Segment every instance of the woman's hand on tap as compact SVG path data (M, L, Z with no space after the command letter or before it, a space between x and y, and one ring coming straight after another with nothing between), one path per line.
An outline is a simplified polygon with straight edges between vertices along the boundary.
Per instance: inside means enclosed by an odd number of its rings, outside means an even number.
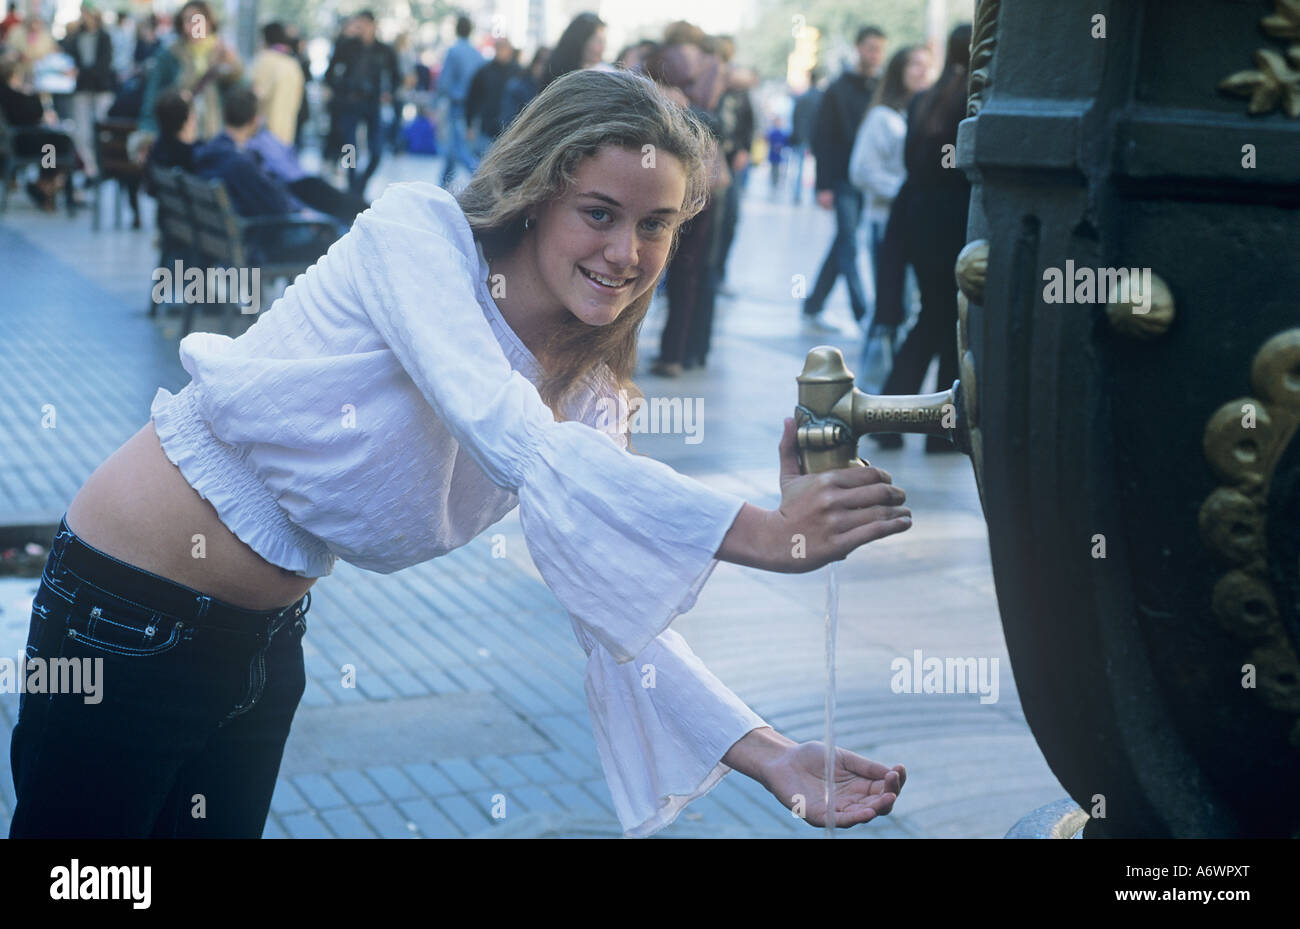
M903 490L894 486L890 474L876 467L852 467L805 475L800 472L794 419L787 418L780 448L782 501L777 509L769 511L746 502L715 555L720 560L780 573L806 573L843 558L856 548L868 542L905 531L911 526L911 510L901 505L907 497Z
M831 562L842 560L853 550L866 543L905 531L911 526L911 510L903 505L907 493L894 485L888 472L876 467L851 467L811 474L801 474L798 456L795 420L787 417L779 448L782 500L778 509L769 513L772 548L776 563L771 569L785 573L806 573Z

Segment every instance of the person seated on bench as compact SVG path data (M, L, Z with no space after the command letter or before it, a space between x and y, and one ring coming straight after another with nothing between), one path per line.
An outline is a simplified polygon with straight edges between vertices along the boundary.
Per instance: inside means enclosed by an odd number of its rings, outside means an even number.
M47 112L39 95L27 92L22 85L22 73L17 60L0 57L0 110L6 123L15 130L24 130L13 134L14 154L25 157L43 157L39 181L26 185L27 192L37 207L50 212L54 210L57 191L65 185L77 159L71 135L58 130L54 115ZM53 165L46 165L44 159L47 145L53 146Z
M197 117L189 100L178 91L170 91L160 94L155 104L154 111L159 133L158 138L149 150L145 172L146 193L154 197L151 185L152 172L156 169L178 168L188 173L194 173L194 153L198 132Z
M257 112L257 98L249 88L240 85L226 92L223 103L224 131L196 149L194 167L200 177L222 180L236 212L245 217L290 216L308 209L307 205L292 194L284 183L267 172L245 147L258 130L260 118ZM337 238L346 233L349 224L336 221L333 235L327 235L319 228L287 227L253 230L253 242L268 259L293 260L305 257L319 257Z
M357 215L369 207L369 202L361 196L340 190L318 176L308 175L300 165L296 151L263 125L245 146L245 152L255 158L267 174L283 183L292 195L313 209L329 215L350 226Z

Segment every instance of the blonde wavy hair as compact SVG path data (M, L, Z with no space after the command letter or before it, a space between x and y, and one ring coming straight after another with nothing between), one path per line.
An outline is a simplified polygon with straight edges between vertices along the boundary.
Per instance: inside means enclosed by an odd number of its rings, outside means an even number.
M644 153L650 144L656 154L666 152L678 158L687 176L681 217L673 231L668 260L675 254L682 226L705 208L709 194L709 168L716 144L707 128L687 110L675 103L650 79L629 71L579 70L560 76L539 93L517 116L489 150L468 185L456 198L489 260L513 252L524 234L524 220L536 207L563 197L575 186L578 166L611 144ZM629 403L644 396L632 381L636 366L638 334L660 279L656 281L611 323L594 327L571 315L548 336L543 352L555 367L543 373L539 393L558 421L562 419L561 407L570 392L603 364L608 365L615 391L624 391Z

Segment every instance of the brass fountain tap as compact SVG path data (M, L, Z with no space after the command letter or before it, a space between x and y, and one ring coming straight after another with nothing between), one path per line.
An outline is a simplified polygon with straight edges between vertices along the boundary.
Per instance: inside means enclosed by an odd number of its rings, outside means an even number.
M857 389L839 348L822 345L808 351L803 372L798 377L798 401L795 416L800 463L804 474L841 468L868 465L856 454L860 436L876 433L916 433L950 438L964 453L970 454L969 436L959 380L948 390L926 395L874 396Z

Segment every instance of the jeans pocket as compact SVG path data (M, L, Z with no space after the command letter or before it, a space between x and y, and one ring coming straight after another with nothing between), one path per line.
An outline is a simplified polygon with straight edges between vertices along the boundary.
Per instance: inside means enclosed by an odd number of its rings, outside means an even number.
M87 649L117 656L147 658L161 655L174 649L185 637L187 626L184 622L173 617L103 598L101 603L91 596L88 610L75 609L67 619L66 636Z

